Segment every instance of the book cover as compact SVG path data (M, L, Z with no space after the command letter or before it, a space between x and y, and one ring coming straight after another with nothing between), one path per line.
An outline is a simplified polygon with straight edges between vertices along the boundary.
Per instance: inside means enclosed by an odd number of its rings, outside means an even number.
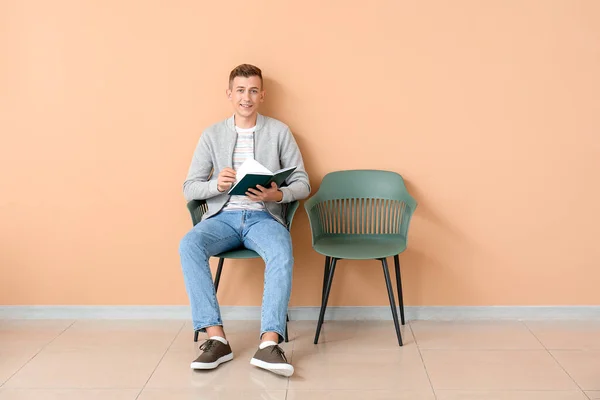
M272 172L254 159L247 159L240 167L236 173L236 182L228 192L229 195L245 195L249 188L256 188L257 184L267 188L270 187L272 182L276 183L279 188L294 171L298 167L289 167Z

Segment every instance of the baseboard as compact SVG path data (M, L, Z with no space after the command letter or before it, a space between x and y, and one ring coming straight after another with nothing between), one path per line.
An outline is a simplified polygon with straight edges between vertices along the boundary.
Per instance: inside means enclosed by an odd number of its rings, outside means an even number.
M600 306L592 306L409 306L405 307L406 320L574 320L600 320ZM190 306L0 306L0 319L179 319L184 320L191 318ZM325 318L329 320L392 320L390 307L380 306L364 307L328 307ZM259 320L261 315L259 306L223 306L221 309L223 320ZM318 320L319 307L290 307L289 314L291 320Z

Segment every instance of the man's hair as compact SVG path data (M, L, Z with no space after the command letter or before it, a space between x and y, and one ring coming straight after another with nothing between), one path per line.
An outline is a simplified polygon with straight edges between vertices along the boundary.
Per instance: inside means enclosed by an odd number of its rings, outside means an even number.
M261 81L261 87L263 81L262 77L262 73L261 69L253 65L247 64L241 64L232 70L229 77L229 88L232 89L233 80L237 77L245 77L247 78L253 76L258 76Z

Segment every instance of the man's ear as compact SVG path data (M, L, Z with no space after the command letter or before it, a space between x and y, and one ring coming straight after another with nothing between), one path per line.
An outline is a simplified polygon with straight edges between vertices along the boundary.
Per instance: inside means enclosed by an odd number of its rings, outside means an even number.
M264 90L262 90L261 93L260 101L261 103L264 102L266 94L266 91Z
M231 89L227 89L226 92L226 94L227 98L231 99L232 94L232 90Z

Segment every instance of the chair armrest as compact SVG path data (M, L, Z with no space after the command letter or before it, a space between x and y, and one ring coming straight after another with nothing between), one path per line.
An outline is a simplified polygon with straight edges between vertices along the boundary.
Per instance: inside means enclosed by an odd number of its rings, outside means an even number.
M298 202L297 200L290 203L288 203L286 211L286 219L287 227L291 232L291 228L294 216L299 206L299 200Z
M406 193L403 200L405 205L405 209L400 222L400 233L404 238L407 245L408 243L408 232L411 220L414 213L416 209L418 203L410 194Z
M318 193L317 193L306 201L304 205L306 211L309 219L309 223L311 230L312 244L314 245L316 241L324 232L322 217L320 214L318 206L317 208L319 202Z
M206 212L208 208L205 200L193 200L187 203L188 210L189 210L193 225L194 226L200 222L203 216Z

